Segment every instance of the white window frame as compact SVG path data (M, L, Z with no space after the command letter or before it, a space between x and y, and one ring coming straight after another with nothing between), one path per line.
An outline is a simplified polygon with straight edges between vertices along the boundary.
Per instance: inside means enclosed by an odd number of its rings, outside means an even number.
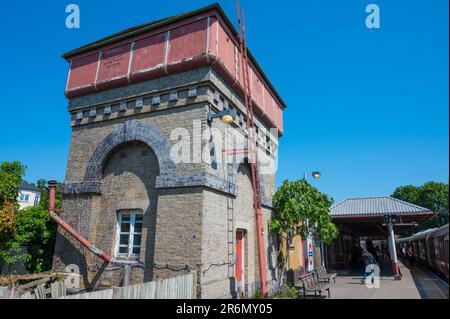
M117 214L116 242L115 253L116 258L125 258L132 259L130 258L138 259L140 254L133 254L133 248L139 247L140 250L142 247L142 226L140 232L135 232L135 227L136 223L141 224L143 224L143 220L136 222L136 215L140 215L143 217L142 211L138 210L120 210ZM121 231L122 219L124 215L130 215L130 225L128 235L128 245L120 245L120 236L127 233ZM134 235L141 235L141 242L137 245L134 244ZM120 253L119 251L120 247L127 247L127 253Z
M19 197L19 201L24 202L29 202L30 195L29 194L21 193ZM27 199L22 199L22 197L25 198Z

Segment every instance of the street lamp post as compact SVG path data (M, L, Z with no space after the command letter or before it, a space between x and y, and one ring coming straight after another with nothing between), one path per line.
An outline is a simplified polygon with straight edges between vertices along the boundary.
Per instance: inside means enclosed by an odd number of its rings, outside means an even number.
M304 180L307 181L307 177L310 176L311 176L316 179L318 179L321 177L321 173L318 171L314 171L310 173L304 173ZM323 257L324 251L323 243L324 242L320 241L320 258L321 266L325 265L324 264L324 255ZM310 220L306 219L306 225L309 230L309 221ZM309 232L308 235L309 236L310 236ZM307 248L306 251L308 251Z

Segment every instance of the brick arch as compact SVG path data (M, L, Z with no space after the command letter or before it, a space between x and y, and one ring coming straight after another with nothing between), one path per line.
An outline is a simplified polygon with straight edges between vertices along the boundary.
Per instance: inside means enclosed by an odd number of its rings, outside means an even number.
M122 144L128 142L136 141L143 142L151 148L157 157L160 173L162 175L175 173L176 168L174 163L170 158L170 154L171 144L159 128L148 123L138 122L135 119L126 121L123 126L115 130L105 137L98 145L90 159L85 172L84 182L97 182L101 180L102 176L102 169L107 157L113 149Z

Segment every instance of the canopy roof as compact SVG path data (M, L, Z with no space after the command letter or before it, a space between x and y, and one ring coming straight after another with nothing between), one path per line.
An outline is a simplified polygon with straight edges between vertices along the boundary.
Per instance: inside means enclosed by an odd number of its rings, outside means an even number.
M387 214L398 215L406 215L428 213L433 213L429 209L387 196L381 197L351 198L340 202L330 208L330 214L332 217L347 216L383 216Z
M330 216L339 228L346 231L363 236L370 236L383 237L387 236L384 215L393 215L397 216L395 224L395 234L402 234L406 233L423 222L435 213L429 209L387 196L380 196L382 197L350 198L338 203L330 208Z

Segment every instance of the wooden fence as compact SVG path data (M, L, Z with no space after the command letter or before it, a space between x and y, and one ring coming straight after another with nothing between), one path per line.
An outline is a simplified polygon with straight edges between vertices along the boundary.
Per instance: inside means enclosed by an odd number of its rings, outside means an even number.
M189 274L181 276L134 285L103 290L61 297L60 299L196 299L196 273L189 273Z

